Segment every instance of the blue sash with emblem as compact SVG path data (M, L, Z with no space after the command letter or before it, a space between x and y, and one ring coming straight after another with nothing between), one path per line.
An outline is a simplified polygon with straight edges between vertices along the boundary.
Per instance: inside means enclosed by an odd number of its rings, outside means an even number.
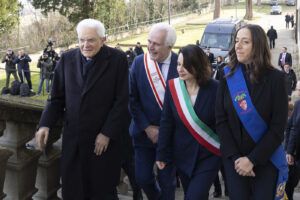
M234 74L226 78L226 79L231 96L233 104L238 115L243 125L249 134L257 144L267 131L268 127L263 120L256 110L251 100L249 93L242 71L241 64L234 73ZM287 199L285 193L285 188L286 182L288 178L288 166L286 160L284 149L282 145L280 145L270 158L270 160L272 163L279 171L275 194L275 200ZM223 68L226 76L231 70L227 67Z

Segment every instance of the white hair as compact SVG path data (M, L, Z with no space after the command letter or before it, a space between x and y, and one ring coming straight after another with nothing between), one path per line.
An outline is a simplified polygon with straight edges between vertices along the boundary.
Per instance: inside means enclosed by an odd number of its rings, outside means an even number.
M100 21L93 19L85 19L81 21L77 24L76 30L79 38L81 36L82 32L85 28L91 28L96 29L96 31L100 38L106 37L105 36L105 29L104 25Z
M177 35L175 29L170 25L166 23L158 23L154 25L153 25L151 29L149 34L151 34L153 32L157 31L162 30L166 31L167 35L166 36L165 42L165 46L169 46L173 47L176 41L177 37Z

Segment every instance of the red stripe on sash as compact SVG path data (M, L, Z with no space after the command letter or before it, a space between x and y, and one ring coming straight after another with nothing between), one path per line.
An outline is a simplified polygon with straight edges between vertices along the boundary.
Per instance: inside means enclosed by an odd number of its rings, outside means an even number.
M156 98L158 102L161 107L162 108L163 108L163 104L160 99L157 92L152 80L151 77L148 67L147 56L149 55L145 54L146 68L148 76L149 79L153 90ZM156 65L156 64L154 61L155 65Z
M209 143L197 133L189 123L186 118L180 105L180 104L176 90L174 83L174 79L172 79L169 81L169 85L172 96L179 115L182 121L190 132L198 142L210 151L215 154L219 156L221 156L220 150L216 148Z

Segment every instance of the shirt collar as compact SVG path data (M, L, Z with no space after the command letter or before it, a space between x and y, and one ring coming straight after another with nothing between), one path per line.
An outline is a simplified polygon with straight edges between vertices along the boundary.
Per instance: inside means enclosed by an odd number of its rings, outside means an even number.
M170 65L171 61L171 57L172 53L171 50L167 58L162 62L161 63Z

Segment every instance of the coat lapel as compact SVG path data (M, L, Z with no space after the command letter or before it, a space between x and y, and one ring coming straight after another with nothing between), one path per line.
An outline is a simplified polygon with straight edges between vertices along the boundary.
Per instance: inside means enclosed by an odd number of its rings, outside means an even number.
M167 79L168 80L178 77L177 66L177 57L175 53L173 52L172 51L171 62L169 68Z
M89 75L85 83L83 88L82 95L83 96L87 93L99 78L105 71L107 68L109 63L107 58L109 55L109 50L107 46L103 45L100 50L95 57L95 66L90 70Z
M82 72L81 55L79 47L78 50L74 53L77 54L73 57L76 59L72 59L71 62L71 66L74 66L75 72L74 74L75 80L78 86L81 88L83 87L83 81Z

